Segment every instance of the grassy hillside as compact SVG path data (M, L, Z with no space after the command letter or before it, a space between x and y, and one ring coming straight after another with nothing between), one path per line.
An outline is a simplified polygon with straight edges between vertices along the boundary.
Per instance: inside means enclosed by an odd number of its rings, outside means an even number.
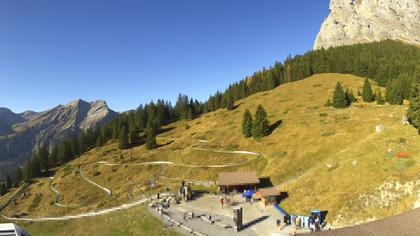
M414 154L420 152L419 136L413 127L402 124L401 120L408 106L377 105L358 102L347 109L338 110L324 107L326 100L331 97L337 80L356 93L362 86L363 79L351 75L333 74L321 74L296 82L289 83L267 92L259 93L237 102L237 107L234 111L220 110L206 114L192 121L181 121L167 126L158 140L161 147L149 152L142 145L128 150L117 150L117 143L109 143L103 147L91 150L81 157L58 169L54 175L53 185L62 195L60 202L68 208L60 208L53 204L55 195L49 188L50 179L40 179L28 189L27 194L18 200L16 204L5 209L2 213L9 216L23 212L34 217L73 214L116 206L130 201L128 191L138 198L157 190L149 189L148 181L152 178L157 179L158 190L175 187L179 181L171 178L182 178L200 180L215 180L218 172L232 170L257 170L260 175L267 176L283 191L288 192L289 197L281 205L290 213L308 213L312 207L328 211L327 220L337 226L359 222L368 219L381 218L411 209L415 205L420 184L418 158ZM270 135L260 140L246 139L241 134L242 115L246 108L254 112L259 104L263 105L269 116L270 122L280 124ZM262 158L237 167L216 169L167 166L134 166L130 164L148 161L168 161L200 165L238 163L255 158L247 155L217 153L195 150L194 147L222 150L244 150L262 153ZM76 226L98 224L105 230L112 226L94 217L86 221L82 220L73 221L69 224L57 223L33 223L28 228L34 232L40 232L47 227L58 227L61 231ZM84 166L80 169L90 179L112 190L112 197L108 197L105 192L82 180L74 170L78 164L98 161L123 164L119 166L93 164ZM141 206L124 212L112 213L102 217L134 217L130 214L144 214ZM405 159L397 158L395 153L401 150L410 154L410 158ZM381 124L385 127L383 132L375 134L375 126ZM141 230L147 230L147 224L140 223ZM156 228L155 234L160 234L161 230ZM197 140L208 140L207 144Z

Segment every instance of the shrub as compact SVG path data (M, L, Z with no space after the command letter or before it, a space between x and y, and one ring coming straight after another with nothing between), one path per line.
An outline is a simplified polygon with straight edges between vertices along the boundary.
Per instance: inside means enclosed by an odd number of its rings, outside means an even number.
M410 156L410 154L408 152L404 151L398 151L396 154L397 157L400 158L409 158Z
M100 171L96 171L92 174L95 176L97 176L101 175L101 172Z

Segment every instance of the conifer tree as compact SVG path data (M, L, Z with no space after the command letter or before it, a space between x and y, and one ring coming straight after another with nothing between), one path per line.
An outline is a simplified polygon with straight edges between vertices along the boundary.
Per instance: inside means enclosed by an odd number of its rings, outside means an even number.
M125 125L123 125L120 130L119 139L118 145L119 149L127 149L129 146L128 137L128 133L127 126Z
M193 120L194 118L193 110L190 106L187 110L187 120Z
M252 136L255 138L259 138L263 137L267 135L269 131L269 122L267 119L267 114L265 110L262 105L259 105L255 114L255 118L253 120L252 132Z
M36 156L37 156L38 159L42 170L45 170L43 171L47 172L49 168L49 153L47 145L42 145L39 149Z
M61 163L65 163L71 160L72 158L72 152L70 144L68 141L64 141L64 142L60 144L59 153L59 158L61 162Z
M96 147L100 147L103 146L104 142L104 138L103 138L102 134L99 134L96 141Z
M145 144L147 149L149 150L153 149L157 147L156 137L155 130L154 130L152 122L148 122L145 132L146 138Z
M385 101L382 95L382 93L380 89L379 88L376 94L375 99L378 105L384 105L385 103Z
M374 97L371 85L368 79L365 79L363 86L362 95L363 101L366 102L373 102L375 98Z
M9 175L7 175L6 178L6 188L9 189L13 186L13 183Z
M119 137L119 135L118 122L119 124L118 120L116 120L113 125L112 128L112 138L113 140L117 140Z
M352 104L350 103L356 102L356 98L355 97L352 90L349 90L347 87L345 93L346 94L346 98L347 98L349 104L348 105Z
M137 144L138 142L139 144L140 138L140 137L137 130L133 128L130 132L129 134L130 138L130 143L133 145Z
M14 184L15 188L16 186L17 188L23 179L23 176L22 169L19 167L18 166L16 173L16 179Z
M36 158L33 158L32 163L32 171L33 177L37 177L41 176L41 166L38 158L34 157Z
M411 99L408 110L407 111L407 117L409 121L413 126L417 128L417 129L420 134L420 96L418 96L416 97Z
M392 80L388 85L386 91L386 100L389 104L394 105L401 105L403 102L403 96L401 86L401 81L397 80Z
M229 94L227 97L226 102L226 107L228 111L229 111L233 110L234 107L234 103L232 95Z
M0 186L0 195L2 196L6 194L7 192L7 191L6 187L4 183L1 183Z
M418 64L415 69L414 78L416 83L419 84L420 84L420 64Z
M242 127L242 131L243 135L247 138L252 136L252 122L253 124L252 116L251 112L247 109L246 109L243 115Z
M343 88L339 82L337 82L333 96L332 103L334 108L344 108L349 106L349 102Z
M57 165L58 163L58 152L59 154L58 146L59 145L55 144L52 149L51 153L50 154L50 159L49 157L50 164L48 164L52 167Z

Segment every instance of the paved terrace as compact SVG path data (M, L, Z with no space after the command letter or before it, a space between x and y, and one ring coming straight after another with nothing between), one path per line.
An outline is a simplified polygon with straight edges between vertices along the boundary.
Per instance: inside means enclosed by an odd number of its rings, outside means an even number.
M276 224L276 219L282 218L281 214L271 206L266 207L262 206L261 202L249 203L245 203L242 197L238 195L229 198L232 204L232 206L227 206L221 207L219 203L220 196L214 195L204 195L194 200L177 205L172 203L170 208L165 210L174 218L186 225L198 231L207 235L212 235L223 236L234 235L255 236L259 235L264 236L288 236L296 232L298 233L309 232L305 229L299 231L298 232L294 226L289 226L284 229L280 229ZM183 221L183 212L193 212L197 215L206 215L211 214L213 219L217 222L231 226L228 228L224 228L217 225L218 224L212 225L199 219L189 220ZM243 207L243 223L245 227L240 233L236 233L232 228L233 224L233 206L241 206ZM180 232L186 233L181 228ZM164 218L160 216L158 217L163 220Z

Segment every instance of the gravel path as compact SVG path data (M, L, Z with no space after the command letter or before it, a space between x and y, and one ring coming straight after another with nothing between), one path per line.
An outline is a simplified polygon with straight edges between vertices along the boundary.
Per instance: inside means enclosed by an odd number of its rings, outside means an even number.
M217 150L193 147L194 150L207 151L212 152L232 154L236 154L251 155L256 157L239 163L235 163L215 165L193 165L180 163L176 163L168 161L159 161L136 163L123 164L113 163L109 163L104 161L83 163L78 165L76 168L77 172L83 180L99 188L106 193L110 198L112 195L112 191L109 189L87 178L83 173L81 167L88 165L95 164L103 165L108 166L136 166L159 165L168 165L180 167L197 168L222 168L240 166L256 160L262 156L259 153L247 151L231 151ZM148 202L153 198L144 198L134 202L121 205L121 206L109 208L97 211L84 213L73 215L69 215L53 217L25 218L8 217L4 215L1 216L7 220L24 221L60 221L74 219L79 219L85 217L90 217L94 216L103 215L112 212L131 208L142 204ZM67 207L59 203L60 194L52 185L55 177L51 177L50 188L56 195L55 204L60 207ZM198 140L198 142L205 143L209 142L205 140ZM195 182L203 182L198 180Z

